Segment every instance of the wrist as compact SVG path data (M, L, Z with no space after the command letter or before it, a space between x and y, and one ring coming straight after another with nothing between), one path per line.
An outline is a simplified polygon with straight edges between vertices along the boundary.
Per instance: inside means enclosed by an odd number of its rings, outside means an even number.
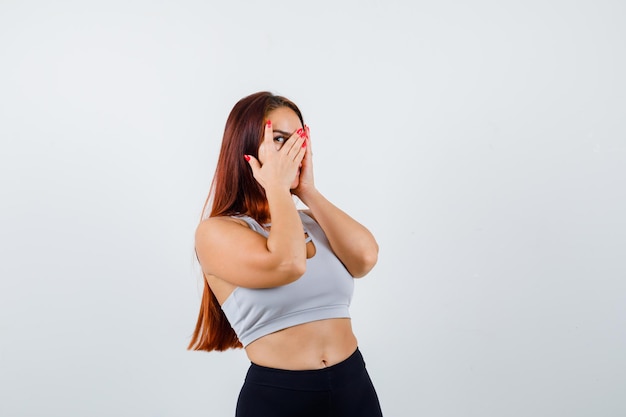
M268 187L264 189L267 200L269 201L277 199L282 199L288 196L291 200L291 194L290 190L286 187L272 186L274 187Z
M310 208L315 202L317 200L321 197L321 194L316 188L312 187L313 188L299 190L296 194L299 199L306 205Z

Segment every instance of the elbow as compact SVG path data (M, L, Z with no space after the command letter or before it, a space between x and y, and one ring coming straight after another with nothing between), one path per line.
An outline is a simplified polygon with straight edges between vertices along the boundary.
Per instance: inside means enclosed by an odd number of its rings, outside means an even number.
M373 269L376 264L378 260L378 246L376 245L370 249L362 251L360 259L358 263L349 271L354 278L359 278L363 277L369 273Z
M378 258L378 248L376 248L376 250L369 253L365 256L363 261L364 263L364 267L367 271L368 273L377 264Z
M279 285L286 285L296 281L306 272L306 259L301 260L297 259L292 259L289 261L283 262L279 268L280 272L281 282Z
M291 268L291 274L293 278L292 282L298 279L304 275L306 271L306 257L303 261L294 262Z

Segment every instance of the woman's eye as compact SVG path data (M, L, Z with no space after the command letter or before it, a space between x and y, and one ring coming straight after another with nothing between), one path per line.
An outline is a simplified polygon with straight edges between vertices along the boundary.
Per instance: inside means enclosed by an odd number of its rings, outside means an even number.
M274 140L275 141L281 144L282 144L287 140L286 138L282 136L277 136L279 137L275 137Z

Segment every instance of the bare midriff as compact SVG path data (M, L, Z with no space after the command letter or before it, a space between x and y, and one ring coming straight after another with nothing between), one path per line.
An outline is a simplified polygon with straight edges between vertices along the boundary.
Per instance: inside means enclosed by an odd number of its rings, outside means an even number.
M249 359L257 365L273 368L291 370L307 370L320 369L337 364L348 358L357 349L357 340L352 330L350 318L338 318L321 320L290 327L262 337L249 344L245 349Z

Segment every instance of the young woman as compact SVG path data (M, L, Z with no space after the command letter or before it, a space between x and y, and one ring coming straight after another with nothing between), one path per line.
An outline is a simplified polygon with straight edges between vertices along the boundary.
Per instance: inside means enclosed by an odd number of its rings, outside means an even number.
M361 417L382 416L380 405L352 330L349 311L355 278L365 276L377 262L378 245L367 229L331 203L315 188L310 133L297 106L288 99L261 91L244 98L235 105L228 117L215 175L207 203L212 199L212 208L208 217L202 220L196 230L196 253L204 274L204 291L198 320L189 348L208 351L244 347L251 364L237 402L236 417L322 416ZM304 211L297 209L292 195L297 196L309 209Z

